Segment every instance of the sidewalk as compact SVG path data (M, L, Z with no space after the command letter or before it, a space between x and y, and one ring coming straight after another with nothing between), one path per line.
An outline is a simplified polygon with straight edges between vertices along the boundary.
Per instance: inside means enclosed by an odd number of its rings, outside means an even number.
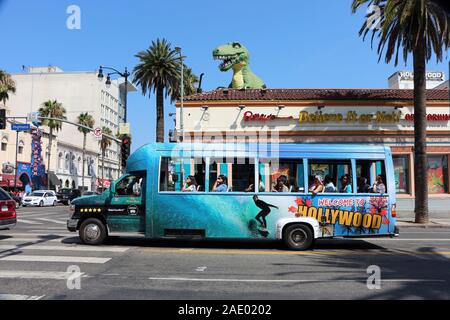
M450 228L450 213L444 212L436 212L430 213L430 222L427 224L417 224L413 221L415 221L415 216L414 212L398 212L397 225L400 229L405 228L422 228L426 229L431 228Z

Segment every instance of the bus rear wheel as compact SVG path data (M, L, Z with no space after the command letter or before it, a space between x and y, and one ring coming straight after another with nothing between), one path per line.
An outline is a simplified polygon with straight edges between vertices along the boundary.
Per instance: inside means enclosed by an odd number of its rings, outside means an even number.
M284 242L289 249L297 251L302 251L307 250L311 248L314 242L314 236L312 230L308 226L301 224L295 224L287 227L284 233L283 238Z
M105 225L101 220L94 218L87 218L81 225L79 231L79 235L81 240L83 244L92 245L99 245L103 243L107 237L107 229Z

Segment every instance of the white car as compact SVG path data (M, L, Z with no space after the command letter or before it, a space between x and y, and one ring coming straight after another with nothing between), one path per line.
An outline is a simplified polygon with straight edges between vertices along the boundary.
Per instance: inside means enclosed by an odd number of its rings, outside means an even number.
M54 192L48 191L34 191L34 192L27 196L23 197L22 202L23 207L30 206L41 206L39 207L48 206L56 206L58 202L57 198Z

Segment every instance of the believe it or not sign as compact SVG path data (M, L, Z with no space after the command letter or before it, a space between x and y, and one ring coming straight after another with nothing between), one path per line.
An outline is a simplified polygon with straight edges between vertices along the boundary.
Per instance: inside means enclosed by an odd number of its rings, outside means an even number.
M30 131L31 129L31 125L29 124L12 124L11 126L11 130L14 131Z
M289 117L282 117L271 114L270 115L264 114L257 114L259 113L254 114L253 112L249 111L244 114L244 121L247 122L263 122L279 120L292 120L295 118L291 116Z
M341 123L343 122L348 123L399 123L401 119L402 114L400 111L388 112L379 112L372 114L359 114L354 111L350 111L345 114L339 113L324 113L320 111L313 113L303 111L300 112L299 121L301 123L324 123L328 122Z
M427 114L426 119L427 117L427 121L432 122L446 122L450 121L450 114ZM414 114L408 114L405 116L405 120L410 122L414 121Z

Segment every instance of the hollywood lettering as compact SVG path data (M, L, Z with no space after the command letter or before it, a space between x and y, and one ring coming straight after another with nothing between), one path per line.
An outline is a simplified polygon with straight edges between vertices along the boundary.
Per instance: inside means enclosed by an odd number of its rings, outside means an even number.
M264 114L255 114L251 111L247 111L244 115L244 121L247 122L263 122L279 120L292 120L295 118L291 116L289 117L282 117L271 114L270 115Z
M336 209L302 206L298 207L297 217L307 217L316 219L319 223L330 224L334 225L337 224L349 227L363 228L370 229L380 229L382 225L383 221L383 216L378 214L365 214L358 212L348 211Z

